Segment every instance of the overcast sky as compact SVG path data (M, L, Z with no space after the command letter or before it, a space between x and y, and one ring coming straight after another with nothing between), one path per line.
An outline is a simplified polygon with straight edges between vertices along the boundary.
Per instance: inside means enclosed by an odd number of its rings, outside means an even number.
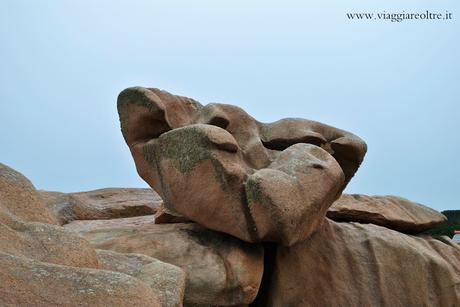
M0 9L0 161L20 171L30 178L37 188L61 191L78 191L107 187L146 187L137 175L128 149L121 135L116 108L116 97L121 90L132 85L154 86L204 102L225 102L241 106L260 121L268 122L287 117L300 117L317 120L355 133L366 141L369 149L364 162L346 192L382 195L399 195L440 210L459 208L460 94L460 5L458 0L368 1L163 1L37 1L3 0ZM386 20L350 21L345 13L422 12L452 12L452 20L391 22Z

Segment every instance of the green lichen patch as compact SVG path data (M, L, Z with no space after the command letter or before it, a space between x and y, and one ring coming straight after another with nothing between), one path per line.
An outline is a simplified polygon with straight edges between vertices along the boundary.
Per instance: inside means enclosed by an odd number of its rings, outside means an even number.
M150 112L156 112L161 111L156 104L152 103L152 99L147 95L151 93L148 89L141 87L131 87L122 91L119 95L117 101L117 107L119 115L122 133L124 134L128 133L129 114L128 107L131 104L137 105L145 108Z
M161 172L159 162L162 160L169 160L175 168L185 175L189 175L200 162L208 160L212 165L214 169L214 178L220 185L222 190L226 191L238 181L238 177L228 173L213 151L213 145L203 128L198 126L189 126L172 130L161 135L159 139L147 143L143 148L143 156L150 165Z
M204 131L195 127L186 127L184 128L174 129L174 130L166 133L160 137L158 144L155 148L156 156L161 159L167 159L171 160L174 166L183 174L189 173L201 161L212 158L211 152L209 148L210 144Z
M122 108L127 106L127 104L131 103L135 103L135 104L148 107L150 103L150 102L149 98L145 95L148 90L144 88L140 87L131 87L126 89L121 92L120 93L118 97L117 104L118 108Z
M265 196L262 190L261 183L261 178L259 177L252 177L244 184L246 193L246 197L249 208L253 203L263 203L265 200Z
M143 147L142 148L142 152L144 159L148 162L149 166L156 170L157 168L158 170L157 160L155 154L155 149L158 145L156 140L152 140L146 143L145 143Z

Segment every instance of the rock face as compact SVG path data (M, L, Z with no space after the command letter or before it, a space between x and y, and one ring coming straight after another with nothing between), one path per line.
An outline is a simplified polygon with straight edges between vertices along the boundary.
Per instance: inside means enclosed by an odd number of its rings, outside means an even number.
M0 306L109 306L161 306L158 296L150 286L139 279L124 274L100 270L96 252L86 240L76 234L57 225L57 221L29 180L21 174L1 163L0 171Z
M0 168L0 252L6 253L17 256L23 256L40 261L71 266L96 268L98 264L95 251L89 245L87 241L71 232L53 224L58 222L44 204L38 193L28 179L21 174L1 163Z
M154 215L148 215L136 217L115 219L105 220L77 220L64 225L64 228L70 230L80 233L84 233L92 230L105 229L128 228L139 228L143 226L154 225L155 223L155 219Z
M278 306L460 306L460 248L447 237L434 238L418 233L445 221L444 216L424 206L393 196L340 195L358 168L366 151L366 143L350 133L313 121L298 119L286 119L268 124L258 122L242 110L231 105L211 104L204 106L190 98L172 95L159 89L131 88L120 93L118 104L123 134L131 150L139 173L164 199L149 189L133 189L115 188L76 193L37 191L26 177L0 163L0 306L161 306L165 307Z
M17 256L22 256L44 262L80 267L98 268L98 263L96 254L93 248L89 245L87 241L75 234L61 227L53 225L38 223L15 222L17 223L7 225L0 222L0 252L2 252Z
M394 196L370 196L353 194L353 195L344 194L330 207L327 213L327 217L337 221L352 221L364 223L370 223L387 227L399 231L409 233L419 233L444 223L448 220L446 217L440 213L428 207L415 203L403 198Z
M46 207L36 189L28 179L20 173L5 165L0 163L0 212L4 214L9 214L13 215L18 219L25 221L38 222L53 224L57 224L57 222L53 215Z
M410 236L382 227L370 224L365 225L356 223L338 223L326 220L323 225L310 239L291 247L280 246L276 248L270 264L272 272L268 281L261 293L255 306L458 306L460 302L460 247L445 236L439 239L423 236Z
M65 226L79 232L96 248L110 250L122 253L135 253L149 256L182 268L187 273L187 279L185 291L185 303L194 304L221 305L229 305L248 304L253 301L257 293L263 273L263 248L256 244L248 244L226 235L207 230L200 226L192 223L160 224L153 224L153 218L151 224L129 224L130 221L121 221L115 224L110 221L75 221ZM118 220L133 220L131 218ZM103 224L108 222L108 226Z
M141 280L150 286L158 296L162 307L175 307L182 306L184 295L186 273L178 267L141 254L118 253L106 250L97 250L98 258L101 268L112 271L121 272L135 277Z
M54 216L57 220L60 225L66 224L73 220L77 219L76 215L73 208L75 205L75 201L69 194L60 192L48 191L43 191L39 190L40 195L43 201L49 210Z
M366 144L355 135L317 122L300 119L286 119L270 124L260 123L238 107L222 104L211 104L204 106L192 99L173 95L157 89L136 87L124 90L118 97L118 107L123 135L130 148L140 176L161 194L167 208L210 229L227 233L249 242L270 241L288 245L304 240L317 229L328 208L340 194L359 166L366 152Z
M137 279L128 275L120 273L86 268L78 268L35 261L27 258L0 253L0 306L7 306L128 306L161 306L159 299L154 292L148 285Z
M163 202L157 193L151 189L123 188L106 188L92 191L73 193L66 193L43 191L39 191L46 204L59 220L61 225L66 224L74 220L107 219L140 216L154 214Z
M180 266L191 275L185 297L187 303L251 304L253 306L460 306L460 255L458 247L448 239L412 236L403 233L417 233L443 222L443 216L418 204L397 197L344 196L336 201L360 165L366 152L366 144L355 135L317 122L300 119L285 119L269 124L260 123L238 107L215 103L204 106L195 100L152 88L135 87L124 90L118 97L118 108L123 136L131 151L139 175L164 198L164 207L157 212L159 222L170 223L181 219L193 221L209 229L225 233L251 243L264 242L265 254L262 286L255 302L220 300L214 293L207 302L191 296L208 288L217 293L218 278L207 271L203 274L212 284L191 289L197 282L198 263L204 263L207 258L200 254L201 260L190 264L190 254L183 260L184 251L180 247L185 243L177 243L173 250L166 242L191 242L191 236L184 240L184 227L199 227L194 224L143 225L139 227L113 228L104 227L83 232L93 245L118 251L143 253ZM200 230L196 232L201 245L214 241ZM346 223L337 223L326 218L326 214L331 218ZM200 245L186 250L202 250ZM213 246L211 250L217 251L221 248ZM168 239L159 242L161 235Z

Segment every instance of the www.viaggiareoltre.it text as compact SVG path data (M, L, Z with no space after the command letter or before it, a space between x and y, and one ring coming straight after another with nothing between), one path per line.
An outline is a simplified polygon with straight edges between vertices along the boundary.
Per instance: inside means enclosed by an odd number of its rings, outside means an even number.
M432 20L452 20L452 13L446 11L442 13L436 12L431 12L427 10L424 12L409 13L404 11L395 13L392 13L384 11L377 13L363 13L352 12L345 14L349 20L356 20L360 21L371 20L376 20L396 22L401 22L407 20L429 21Z

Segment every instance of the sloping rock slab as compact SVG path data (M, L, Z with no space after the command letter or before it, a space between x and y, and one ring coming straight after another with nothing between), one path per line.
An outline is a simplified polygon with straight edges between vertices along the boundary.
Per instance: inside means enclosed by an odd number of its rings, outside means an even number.
M50 211L44 204L39 194L29 180L18 172L0 163L0 252L29 258L39 261L72 266L97 268L98 264L95 251L85 239L68 230L53 224L57 222Z
M60 225L66 224L72 221L77 219L76 213L74 211L75 201L70 194L59 192L39 190L40 195L42 199L47 207L53 214L58 221Z
M73 267L53 264L36 261L23 257L18 257L0 252L0 306L7 306L138 306L146 306L161 307L160 302L154 291L146 284L138 279L125 274L103 270Z
M107 188L90 191L74 193L65 193L45 191L40 192L47 205L56 215L62 224L66 224L73 220L89 220L108 219L149 215L154 214L163 202L159 195L151 189L127 188Z
M13 169L1 163L0 164L0 212L13 215L17 218L23 221L39 222L53 224L57 224L57 221L50 210L45 205L40 195L31 182L25 176Z
M292 247L279 247L274 252L271 265L272 273L265 288L261 292L258 303L252 306L370 306L459 306L460 298L460 247L447 237L437 239L427 236L412 236L371 224L347 223L337 223L326 219L322 227L307 240Z
M180 267L187 273L187 278L184 302L192 304L227 305L248 304L254 300L261 282L263 270L263 247L256 244L248 244L230 236L208 230L194 223L159 224L129 224L128 218L109 221L84 221L73 222L64 226L82 234L95 248L111 250L122 253L134 253L146 255ZM103 224L109 222L109 227Z
M448 220L446 217L440 213L430 208L403 198L394 196L370 196L354 194L343 194L329 209L326 216L337 221L348 221L375 224L406 233L419 233L444 223Z
M154 215L147 215L136 217L124 218L105 220L79 220L73 221L65 225L64 224L64 228L81 233L85 233L94 230L100 230L104 229L111 230L119 228L124 229L132 228L135 229L141 228L144 226L150 226L155 225L155 219Z
M107 250L97 250L98 259L102 269L124 273L135 277L141 280L150 286L157 294L163 307L181 307L184 295L186 274L181 268L141 254L119 253Z
M0 223L0 251L17 256L22 256L40 261L79 267L85 267L98 268L98 263L95 250L89 244L85 239L70 231L59 226L40 223L23 223L17 221L8 225Z

